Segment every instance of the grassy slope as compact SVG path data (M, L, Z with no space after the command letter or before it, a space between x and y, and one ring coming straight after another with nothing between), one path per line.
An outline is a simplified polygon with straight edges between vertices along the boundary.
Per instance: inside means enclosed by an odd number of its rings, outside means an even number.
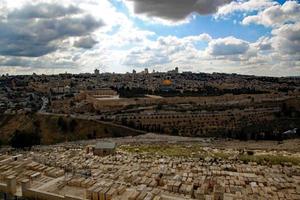
M188 157L201 158L203 159L209 156L213 158L221 159L226 160L233 156L237 156L236 158L246 163L251 162L255 162L259 164L275 164L290 163L294 165L300 165L300 159L299 157L283 155L284 154L279 153L275 155L270 154L262 155L249 155L245 154L237 155L236 153L230 154L227 152L220 149L216 152L209 152L203 149L202 145L129 145L118 146L120 150L125 151L132 153L141 153L164 156L184 157Z
M99 123L94 121L78 119L75 119L76 125L73 132L68 127L68 131L64 131L59 127L58 122L59 116L50 116L34 114L27 115L21 114L23 115L4 115L0 116L0 138L2 142L6 144L10 137L16 129L23 130L30 132L35 130L38 124L42 137L42 144L51 144L64 141L77 140L88 139L88 135L94 135L98 138L107 137L115 137L132 135L136 135L139 133L120 127L116 127L109 125ZM71 119L63 116L64 120L68 125Z

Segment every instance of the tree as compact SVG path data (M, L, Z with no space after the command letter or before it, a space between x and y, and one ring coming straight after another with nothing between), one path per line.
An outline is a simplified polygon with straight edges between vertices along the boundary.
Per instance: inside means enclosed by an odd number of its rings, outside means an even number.
M179 131L177 128L173 127L172 130L171 134L174 135L178 135Z
M16 130L11 138L10 137L9 144L14 148L20 148L31 147L34 145L39 145L41 140L41 138L40 134L37 133L39 132L30 132L28 133L24 131Z
M110 132L108 130L105 126L104 131L105 135L106 134Z
M57 122L57 124L61 130L61 131L66 132L68 131L68 126L64 119L61 117L60 116Z
M156 108L156 110L162 110L163 106L162 104L158 104Z
M69 127L70 127L70 131L73 132L74 132L75 129L78 124L76 120L74 119L73 118L70 122Z
M135 128L135 124L134 121L129 121L128 126L132 128Z
M127 125L127 120L124 116L124 118L121 118L121 124L125 126Z

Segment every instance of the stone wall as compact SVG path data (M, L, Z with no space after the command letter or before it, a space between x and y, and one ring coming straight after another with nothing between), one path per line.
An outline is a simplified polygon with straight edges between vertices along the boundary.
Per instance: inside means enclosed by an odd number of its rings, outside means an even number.
M294 95L274 94L264 94L244 95L246 94L240 95L230 95L226 94L228 95L209 97L181 97L159 98L125 98L113 100L102 100L100 101L92 95L86 95L87 102L91 103L96 110L111 109L120 109L130 105L145 106L162 104L165 105L184 104L188 103L200 106L215 105L243 105L259 103L276 101L277 102L286 100L294 97Z

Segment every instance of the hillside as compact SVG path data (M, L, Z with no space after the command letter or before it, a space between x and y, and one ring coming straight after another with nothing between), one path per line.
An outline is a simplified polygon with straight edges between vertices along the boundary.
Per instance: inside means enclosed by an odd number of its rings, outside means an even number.
M39 114L23 114L19 115L0 115L0 139L3 144L7 144L10 138L16 130L23 131L29 133L36 132L41 135L41 144L51 144L59 142L75 140L92 139L96 138L111 137L116 137L132 135L136 135L140 133L139 131L135 131L121 126L116 126L91 120L77 119L72 118L64 116L43 115Z

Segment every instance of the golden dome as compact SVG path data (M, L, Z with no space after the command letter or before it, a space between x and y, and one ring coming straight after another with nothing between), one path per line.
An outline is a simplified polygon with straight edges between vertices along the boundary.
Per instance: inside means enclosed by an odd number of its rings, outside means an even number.
M167 79L165 80L163 80L163 84L164 86L168 86L172 85L172 81Z

